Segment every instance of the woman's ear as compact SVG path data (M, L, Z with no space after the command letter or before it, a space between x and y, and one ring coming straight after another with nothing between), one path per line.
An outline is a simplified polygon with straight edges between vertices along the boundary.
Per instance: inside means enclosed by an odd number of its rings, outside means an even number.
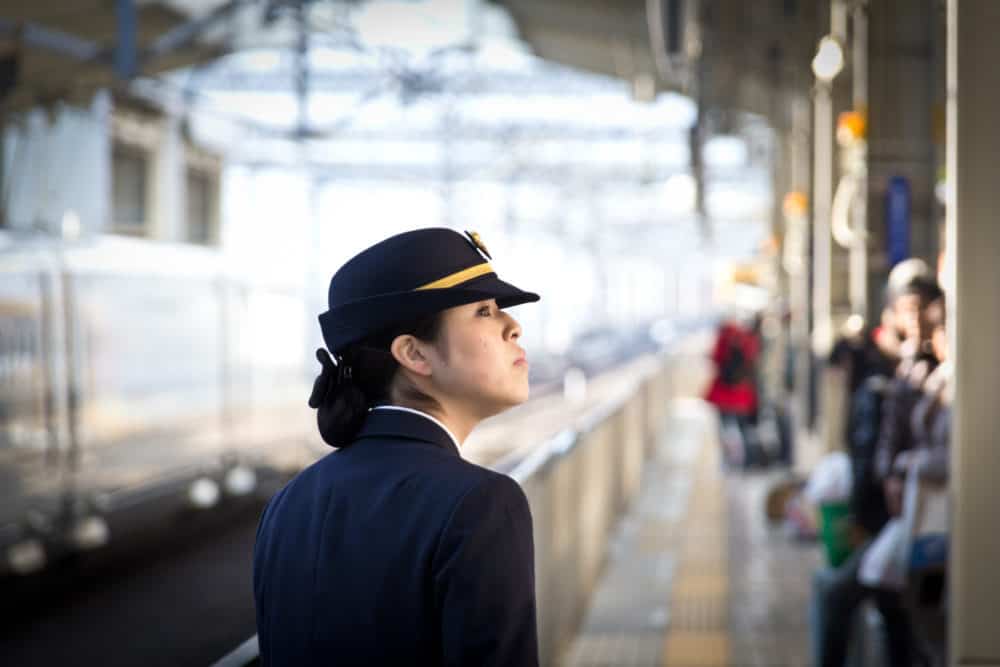
M406 334L395 337L390 346L390 352L397 362L404 368L419 375L430 376L432 371L431 365L424 354L419 341L414 336Z

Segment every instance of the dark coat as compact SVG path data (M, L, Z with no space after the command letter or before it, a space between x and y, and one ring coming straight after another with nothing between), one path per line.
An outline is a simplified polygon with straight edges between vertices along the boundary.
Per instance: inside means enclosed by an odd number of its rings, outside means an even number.
M938 363L934 357L925 353L920 353L910 358L903 358L895 378L891 381L883 404L880 431L875 454L875 471L879 484L890 476L899 473L893 469L896 458L903 452L913 449L916 444L916 439L912 426L912 415L917 405L925 397L924 384L928 376L936 367Z
M309 466L272 498L261 517L254 554L254 583L259 641L264 666L352 665L476 665L533 666L538 664L533 563L532 521L526 497L515 480L463 460L447 432L426 417L396 410L371 411L356 441Z

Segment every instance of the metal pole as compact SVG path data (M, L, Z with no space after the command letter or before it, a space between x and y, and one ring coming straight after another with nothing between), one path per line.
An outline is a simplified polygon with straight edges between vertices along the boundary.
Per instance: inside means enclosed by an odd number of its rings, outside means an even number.
M868 310L868 264L867 203L868 189L867 166L867 148L858 148L864 153L858 157L855 194L854 211L854 241L850 249L849 268L850 281L849 290L852 312L862 316L867 322L873 315ZM867 123L868 85L867 69L868 37L867 3L862 1L854 5L852 16L853 21L852 72L852 98L854 111L861 113L865 116Z
M833 195L833 182L835 170L834 135L833 82L817 79L814 91L814 153L813 218L814 248L813 256L814 270L813 297L813 351L819 358L826 358L832 347L833 339L832 304L832 259L831 214ZM847 8L844 0L830 0L830 35L843 45L847 32Z
M814 89L813 104L813 154L814 158L813 191L813 321L812 348L815 355L821 358L827 356L832 345L831 297L832 238L830 232L830 214L832 197L833 159L833 115L831 87L829 83L817 81Z
M126 81L131 79L136 73L136 41L137 19L134 0L117 0L116 5L117 33L117 42L115 50L115 68L118 78Z
M299 0L295 8L295 15L297 31L297 41L295 55L295 84L298 103L298 120L296 133L304 139L309 130L308 102L309 86L309 65L308 61L309 49L309 30L306 13L305 0Z

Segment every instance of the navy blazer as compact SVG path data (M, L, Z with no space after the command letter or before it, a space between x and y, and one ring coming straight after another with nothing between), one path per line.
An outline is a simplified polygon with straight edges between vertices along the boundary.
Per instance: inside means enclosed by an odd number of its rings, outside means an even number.
M374 410L369 415L354 444L331 453L302 471L269 501L260 520L254 554L254 590L262 663L269 666L354 665L418 665L533 666L538 664L531 513L525 495L514 479L462 460L450 435L430 418L397 410Z

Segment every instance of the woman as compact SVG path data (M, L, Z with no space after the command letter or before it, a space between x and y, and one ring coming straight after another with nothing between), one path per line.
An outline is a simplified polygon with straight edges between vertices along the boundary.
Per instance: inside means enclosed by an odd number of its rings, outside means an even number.
M759 353L759 339L752 330L735 321L724 321L720 326L711 356L712 361L716 368L716 374L706 394L706 401L716 406L720 419L720 439L723 445L723 456L726 463L731 465L738 464L748 467L755 463L764 463L764 456L757 442L755 429L753 424L758 406L755 380L757 360Z
M260 521L254 555L254 585L261 656L264 665L538 665L531 516L525 495L513 479L462 460L460 445L478 422L528 399L528 365L519 341L521 326L502 309L540 298L499 280L488 261L489 255L477 234L462 235L447 229L421 229L389 238L353 257L331 278L328 310L319 317L327 350L316 351L322 367L309 402L317 410L320 434L337 450L305 469L271 499Z

